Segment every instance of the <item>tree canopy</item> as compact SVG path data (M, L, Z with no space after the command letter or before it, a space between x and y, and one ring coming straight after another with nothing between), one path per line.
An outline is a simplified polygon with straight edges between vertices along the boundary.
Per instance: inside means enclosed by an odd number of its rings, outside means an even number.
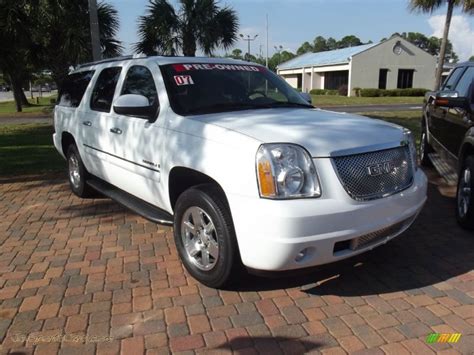
M174 55L181 53L187 56L195 56L197 49L201 49L206 55L211 55L219 47L226 49L230 48L237 40L238 20L236 12L228 7L220 7L216 0L178 0L179 8L175 9L168 0L150 0L146 14L140 17L138 23L139 40L134 47L135 52L150 55Z
M27 103L22 87L25 81L31 77L33 72L37 72L47 69L51 70L53 78L58 85L68 72L70 67L80 63L92 60L88 5L88 0L1 0L0 8L0 68L11 83L18 111ZM103 57L113 57L121 54L122 48L120 41L116 37L119 27L118 14L112 5L103 2L98 4L98 12L101 48Z
M348 35L339 40L339 41L331 37L327 38L320 36L315 37L312 43L308 42L304 42L297 50L297 55L299 55L310 52L314 53L333 50L362 45L365 44L357 36L353 35ZM371 43L370 41L366 43Z

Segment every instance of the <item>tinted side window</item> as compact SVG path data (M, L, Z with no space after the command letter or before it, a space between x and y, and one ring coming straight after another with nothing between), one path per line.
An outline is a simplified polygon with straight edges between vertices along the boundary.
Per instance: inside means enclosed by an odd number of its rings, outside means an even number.
M121 67L114 67L103 69L98 78L92 93L91 98L90 106L92 110L104 112L110 112L115 90L121 71Z
M129 70L125 79L122 90L121 95L130 94L135 94L142 95L148 98L151 106L158 106L158 98L157 91L154 80L152 74L149 69L143 66L132 66Z
M456 84L464 69L465 68L456 68L451 74L448 78L444 84L442 88L444 90L454 90L454 87Z
M62 84L59 92L58 105L68 107L78 107L86 90L89 83L93 76L94 71L85 71L83 72L75 73L70 75L66 78Z
M474 79L474 67L469 67L464 73L462 77L457 85L455 89L459 94L459 97L469 97L469 90Z

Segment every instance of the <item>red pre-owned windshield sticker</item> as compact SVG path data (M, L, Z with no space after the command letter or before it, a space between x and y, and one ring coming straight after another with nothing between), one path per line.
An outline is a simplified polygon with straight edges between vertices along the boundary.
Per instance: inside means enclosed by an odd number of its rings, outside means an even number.
M192 85L195 83L190 75L177 75L173 77L177 86Z
M210 70L233 71L239 71L258 72L262 70L262 68L257 66L247 65L222 64L197 64L192 63L188 64L174 64L173 67L176 72L193 71L200 71L198 70L205 71Z

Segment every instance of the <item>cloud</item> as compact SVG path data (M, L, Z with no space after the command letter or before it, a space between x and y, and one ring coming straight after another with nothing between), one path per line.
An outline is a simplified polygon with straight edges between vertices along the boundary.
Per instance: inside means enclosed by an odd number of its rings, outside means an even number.
M461 61L468 60L471 55L474 55L474 28L472 28L466 16L459 15L455 15L452 19L449 36L449 38L453 45L454 50L459 57ZM441 38L443 34L445 19L445 15L436 15L431 17L428 21L433 31L432 35Z

